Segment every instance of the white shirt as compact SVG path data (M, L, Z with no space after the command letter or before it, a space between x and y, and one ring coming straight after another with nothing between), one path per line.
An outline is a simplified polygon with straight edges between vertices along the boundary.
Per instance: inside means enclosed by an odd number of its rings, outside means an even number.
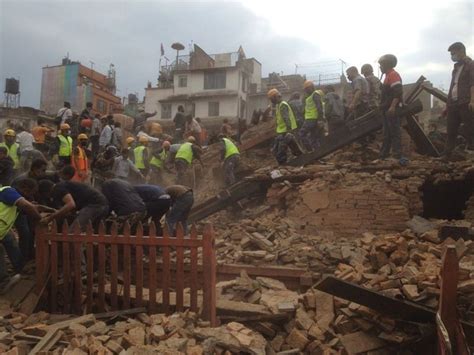
M60 108L57 114L57 117L61 117L61 124L63 124L65 123L67 119L71 119L73 117L73 113L72 110L66 107Z
M463 69L464 65L460 65L454 77L454 81L451 94L453 101L457 101L458 97L458 83L460 75Z
M32 134L28 132L24 131L23 131L19 133L18 132L16 139L16 141L19 145L20 152L26 151L30 151L34 150L33 144L34 140L34 138Z
M142 131L139 131L137 135L138 138L142 137L146 137L147 138L149 142L160 142L160 139L155 137L153 137Z
M107 144L111 144L112 136L112 128L108 123L102 130L102 131L99 138L99 146L106 146Z
M193 118L191 122L192 123L187 123L188 132L189 131L197 133L201 133L202 130L201 127L197 121Z

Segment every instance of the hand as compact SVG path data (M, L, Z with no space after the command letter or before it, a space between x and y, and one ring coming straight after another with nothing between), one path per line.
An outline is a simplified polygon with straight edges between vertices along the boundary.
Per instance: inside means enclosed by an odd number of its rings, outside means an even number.
M395 116L395 107L390 107L387 112L387 116L391 117Z
M51 215L49 216L44 217L40 220L40 224L47 224L52 220Z

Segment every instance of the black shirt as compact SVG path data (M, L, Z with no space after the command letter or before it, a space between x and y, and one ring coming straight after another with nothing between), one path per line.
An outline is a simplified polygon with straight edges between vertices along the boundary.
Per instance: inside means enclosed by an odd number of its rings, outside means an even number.
M76 209L79 210L89 205L107 205L107 200L103 194L90 186L83 183L68 181L64 181L55 185L52 194L53 201L57 204L63 205L62 201L65 195L70 194L74 200L76 205Z
M183 112L177 112L173 120L175 124L175 128L178 129L182 129L184 130L186 122L186 118Z
M165 190L159 186L155 185L137 185L133 187L134 189L139 195L144 202L147 202L159 199L161 196L166 194Z
M106 197L109 203L110 209L114 211L119 216L129 215L135 212L145 212L146 208L143 201L130 183L120 179L112 179L105 182L102 186L102 192Z

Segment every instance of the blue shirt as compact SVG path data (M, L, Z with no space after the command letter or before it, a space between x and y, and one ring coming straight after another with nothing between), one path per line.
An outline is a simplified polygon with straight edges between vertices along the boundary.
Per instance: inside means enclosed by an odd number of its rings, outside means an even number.
M11 187L7 187L0 191L0 202L2 202L5 204L10 206L14 206L17 201L22 197L18 192L17 190Z

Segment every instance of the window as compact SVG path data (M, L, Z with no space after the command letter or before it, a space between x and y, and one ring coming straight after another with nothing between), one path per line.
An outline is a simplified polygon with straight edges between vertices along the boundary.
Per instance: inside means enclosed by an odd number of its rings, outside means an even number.
M161 118L164 119L170 119L171 117L171 103L161 103Z
M219 102L209 102L209 106L208 115L209 117L218 116L219 116Z
M204 89L225 89L226 87L226 72L224 71L219 71L215 72L205 72L204 77Z
M248 78L246 76L242 76L242 85L241 89L243 92L247 92L248 86Z
M179 76L178 77L178 87L187 87L187 75L181 75Z
M105 114L107 111L107 106L106 102L100 99L97 99L97 111L103 114Z

